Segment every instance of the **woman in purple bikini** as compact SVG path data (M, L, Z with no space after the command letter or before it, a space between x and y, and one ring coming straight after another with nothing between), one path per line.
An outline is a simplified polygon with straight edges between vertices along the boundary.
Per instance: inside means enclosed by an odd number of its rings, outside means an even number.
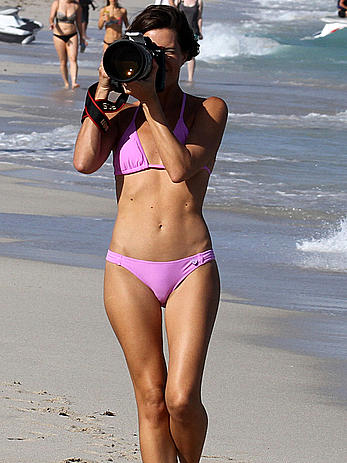
M118 214L106 260L104 294L105 307L111 324L124 352L134 388L138 411L142 459L143 463L154 463L199 462L207 430L207 414L201 400L201 384L206 355L219 303L220 289L219 276L208 229L202 215L202 207L208 183L227 118L227 109L224 101L216 97L202 98L185 94L178 85L180 70L183 64L198 53L198 45L183 13L172 7L151 5L135 18L129 30L142 33L165 50L166 64L165 90L156 93L155 76L158 67L154 60L152 72L147 79L124 84L125 92L137 99L136 103L125 105L110 121L110 128L104 133L88 116L84 120L76 142L74 164L78 171L88 174L95 172L103 165L113 149L118 207ZM101 66L95 99L106 99L111 89L109 79ZM165 321L169 353L168 364L164 358L162 328L162 307L165 307Z

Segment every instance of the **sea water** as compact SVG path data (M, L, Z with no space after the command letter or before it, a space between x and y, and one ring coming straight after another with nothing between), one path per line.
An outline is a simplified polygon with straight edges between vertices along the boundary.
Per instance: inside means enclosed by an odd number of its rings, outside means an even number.
M342 30L324 39L312 39L323 26L322 17L336 14L335 3L321 0L309 3L302 1L280 0L240 1L205 1L203 35L194 84L186 83L186 68L182 72L182 86L185 91L201 95L219 95L229 104L227 126L207 192L205 214L211 230L221 270L223 289L238 297L258 304L300 310L317 311L340 315L347 313L347 184L346 180L347 68L346 32ZM85 54L79 56L80 69L95 69L95 79L81 77L82 89L75 92L58 91L59 73L40 82L31 76L17 82L17 94L39 96L36 110L42 121L38 127L20 116L20 107L16 118L8 117L0 130L0 160L32 167L31 178L41 178L40 167L52 172L44 181L61 188L88 191L98 195L113 196L114 183L111 160L93 176L82 176L73 170L71 162L74 141L79 127L79 118L86 88L97 78L97 66L100 59L102 33L97 30L92 19L89 30L90 42ZM0 52L15 61L43 64L58 64L49 34L43 30L24 54L17 46L0 46ZM78 244L74 242L74 262L79 265L102 266L107 239L86 258L75 249ZM76 219L69 224L71 235L81 225L94 236L100 236L101 221ZM23 221L3 216L2 233L14 229L24 236ZM57 258L54 249L49 253L46 249L45 258L61 262L69 256ZM111 230L112 222L104 221L103 230ZM30 258L38 255L34 245ZM32 226L42 228L35 218ZM52 230L58 227L52 217Z

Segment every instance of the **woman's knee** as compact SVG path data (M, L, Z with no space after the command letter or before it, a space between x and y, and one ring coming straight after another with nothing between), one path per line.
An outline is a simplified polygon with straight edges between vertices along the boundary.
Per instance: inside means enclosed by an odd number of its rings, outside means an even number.
M163 389L160 387L150 387L137 392L136 394L140 417L140 418L145 420L155 427L159 425L163 419L167 420L168 415L165 402Z
M179 389L173 390L168 389L165 396L166 400L166 406L170 417L176 421L184 422L188 422L195 416L200 414L203 407L200 398L200 394L189 391L185 391L178 388Z

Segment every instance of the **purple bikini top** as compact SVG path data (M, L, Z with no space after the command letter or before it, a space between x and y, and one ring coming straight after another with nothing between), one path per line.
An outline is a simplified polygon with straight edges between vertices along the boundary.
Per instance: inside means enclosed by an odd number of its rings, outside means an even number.
M141 106L138 106L129 125L123 134L114 152L113 157L114 172L115 176L129 174L146 170L153 168L158 169L165 169L165 166L161 164L150 164L139 139L136 127L136 116ZM183 96L181 109L179 118L173 132L180 143L185 144L188 134L188 129L184 122L183 118L186 100L186 95L184 92ZM202 167L205 169L210 173L210 169L207 167Z

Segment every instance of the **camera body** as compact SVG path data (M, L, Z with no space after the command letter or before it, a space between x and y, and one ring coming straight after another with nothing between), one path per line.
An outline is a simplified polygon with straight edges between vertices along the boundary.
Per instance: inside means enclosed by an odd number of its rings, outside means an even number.
M153 59L155 59L158 65L158 70L156 76L156 87L157 93L165 89L165 51L153 43L150 39L139 32L128 32L120 39L115 41L106 49L103 59L103 64L105 71L111 80L111 84L117 89L121 88L119 84L147 78L152 70Z

